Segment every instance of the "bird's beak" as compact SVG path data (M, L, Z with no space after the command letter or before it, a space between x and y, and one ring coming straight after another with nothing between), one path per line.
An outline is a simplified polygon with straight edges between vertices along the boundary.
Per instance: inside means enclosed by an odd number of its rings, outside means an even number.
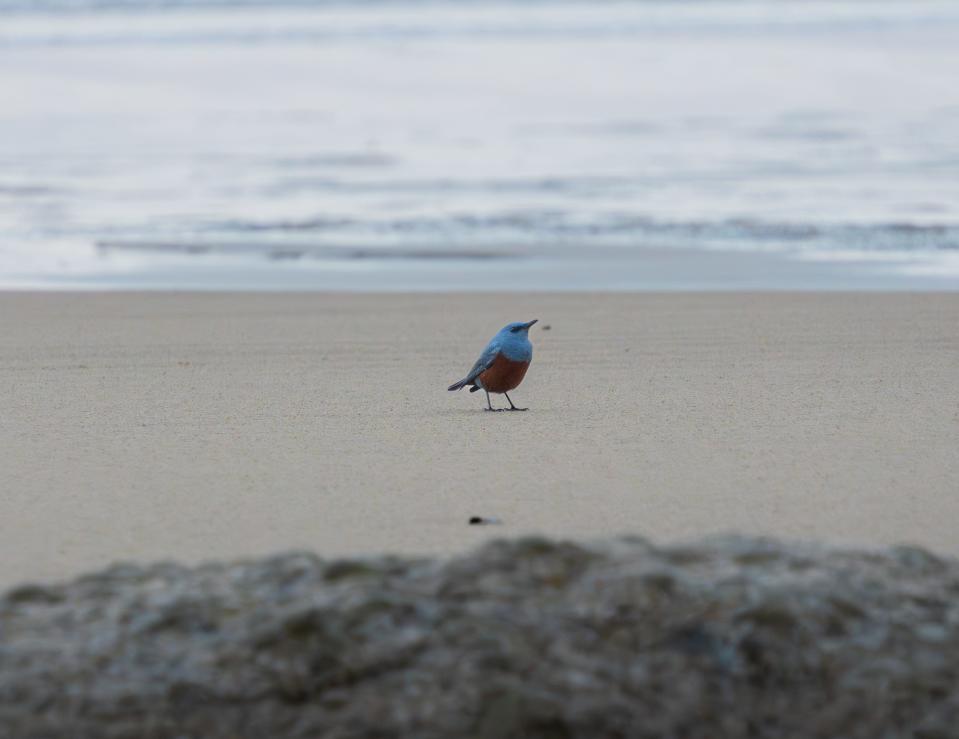
M538 322L538 319L534 319L523 325L527 328L527 330L533 325Z

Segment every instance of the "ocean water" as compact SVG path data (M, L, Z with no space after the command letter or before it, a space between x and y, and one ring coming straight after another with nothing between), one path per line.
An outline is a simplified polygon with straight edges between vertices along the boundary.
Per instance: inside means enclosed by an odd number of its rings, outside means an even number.
M959 289L959 4L950 0L761 1L745 0L602 2L254 2L178 0L0 0L0 286L388 289L489 289L882 288Z

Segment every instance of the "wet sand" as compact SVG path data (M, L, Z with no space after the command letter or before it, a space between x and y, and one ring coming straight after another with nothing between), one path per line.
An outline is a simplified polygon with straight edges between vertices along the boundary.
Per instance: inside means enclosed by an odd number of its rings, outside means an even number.
M487 538L534 532L585 539L630 532L664 542L723 532L772 535L852 546L909 543L959 555L959 294L392 295L135 293L121 294L3 293L0 304L0 587L25 580L61 579L119 560L173 559L188 562L302 548L329 555L381 552L444 553L466 549ZM447 393L495 330L508 321L540 318L533 332L535 362L513 398L527 413L484 413L482 394ZM467 526L473 515L497 517L502 525Z

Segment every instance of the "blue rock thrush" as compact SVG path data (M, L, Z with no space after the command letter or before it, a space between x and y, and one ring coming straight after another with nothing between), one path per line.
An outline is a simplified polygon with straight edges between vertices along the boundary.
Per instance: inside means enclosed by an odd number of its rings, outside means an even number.
M454 391L470 385L470 393L481 389L486 392L488 406L487 411L501 410L524 411L528 408L517 408L509 397L507 392L516 388L522 381L532 360L532 345L528 336L529 328L538 321L535 319L526 323L511 323L499 331L490 341L466 377L450 386L447 390ZM491 404L489 392L504 394L510 405L510 409L494 409Z

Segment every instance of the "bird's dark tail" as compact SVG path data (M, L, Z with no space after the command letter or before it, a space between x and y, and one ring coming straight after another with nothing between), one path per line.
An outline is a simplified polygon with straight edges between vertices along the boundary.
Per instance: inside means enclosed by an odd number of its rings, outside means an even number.
M469 383L468 379L464 379L455 383L448 387L448 391L455 391L460 389Z

